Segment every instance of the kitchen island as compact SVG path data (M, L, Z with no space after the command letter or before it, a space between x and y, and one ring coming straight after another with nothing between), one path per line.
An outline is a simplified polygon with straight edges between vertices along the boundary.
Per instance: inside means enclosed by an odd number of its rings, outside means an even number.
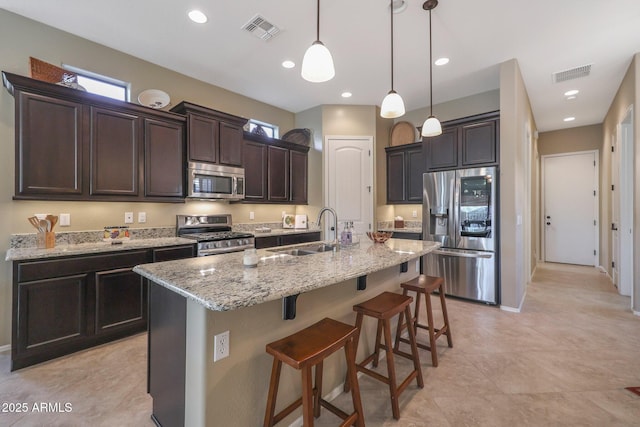
M148 389L153 399L153 418L156 423L165 427L180 426L253 426L261 424L264 414L272 358L264 352L266 344L308 326L325 317L353 324L356 318L351 307L384 291L400 292L399 284L418 275L418 258L437 248L437 243L398 239L391 239L384 244L375 244L365 240L353 247L301 256L286 255L281 248L257 251L261 259L256 268L243 267L243 253L235 253L137 266L133 270L151 281L149 296L149 376ZM332 356L324 365L324 389L338 395L345 372L343 357ZM297 398L300 388L300 380L298 371L286 368L282 372L278 402L279 408ZM229 330L228 348L230 356L214 362L214 336ZM374 346L375 324L365 324L358 354L362 355ZM280 424L288 425L301 415L297 410Z

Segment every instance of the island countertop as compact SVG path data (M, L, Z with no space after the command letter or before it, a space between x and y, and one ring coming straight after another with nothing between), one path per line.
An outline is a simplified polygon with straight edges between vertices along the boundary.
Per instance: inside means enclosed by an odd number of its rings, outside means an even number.
M150 264L138 265L132 270L156 283L196 302L213 311L227 311L250 306L310 291L352 279L410 261L437 249L440 244L433 242L398 239L390 239L383 244L376 244L364 239L358 245L333 252L324 252L302 256L285 255L275 252L285 247L257 250L260 260L256 268L243 267L243 253L239 252ZM286 247L295 248L308 244Z

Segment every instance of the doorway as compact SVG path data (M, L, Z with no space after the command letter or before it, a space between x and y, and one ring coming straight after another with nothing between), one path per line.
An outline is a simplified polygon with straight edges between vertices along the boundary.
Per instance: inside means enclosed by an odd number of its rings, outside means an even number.
M544 261L549 262L597 266L599 207L598 186L598 150L542 156L543 217Z
M373 216L373 174L373 137L367 136L327 136L325 140L324 177L325 203L336 210L338 217L338 232L344 228L344 222L349 221L353 223L355 233L361 235L368 231L372 230Z

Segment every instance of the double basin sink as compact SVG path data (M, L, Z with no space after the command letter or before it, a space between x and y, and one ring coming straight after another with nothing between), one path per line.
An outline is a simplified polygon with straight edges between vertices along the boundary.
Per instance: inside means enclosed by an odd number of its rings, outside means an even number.
M333 251L337 249L335 245L327 243L314 243L309 245L299 246L294 248L284 249L270 249L269 251L281 254L285 254L295 256L301 256Z

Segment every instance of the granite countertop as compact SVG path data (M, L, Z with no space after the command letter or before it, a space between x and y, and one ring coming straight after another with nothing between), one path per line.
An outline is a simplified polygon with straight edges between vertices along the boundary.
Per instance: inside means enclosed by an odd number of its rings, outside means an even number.
M402 228L386 227L382 227L384 228L379 228L379 231L390 231L396 233L422 233L422 228L420 227L410 227Z
M7 251L5 261L15 261L31 259L48 258L75 255L87 255L99 253L115 252L136 249L150 248L186 244L194 244L194 240L176 237L161 237L159 238L133 239L125 241L121 244L114 245L109 242L91 242L75 244L62 244L50 249L39 249L34 247L20 248L12 248Z
M324 252L302 256L282 255L267 249L257 251L261 259L256 268L243 267L243 253L239 252L182 260L140 265L135 267L134 271L149 279L214 311L227 311L258 304L288 296L310 291L365 275L406 262L428 253L440 246L437 242L399 239L389 239L385 244L375 244L365 239L357 245L334 252ZM290 245L288 248L310 245ZM280 250L286 247L279 247L275 250Z

